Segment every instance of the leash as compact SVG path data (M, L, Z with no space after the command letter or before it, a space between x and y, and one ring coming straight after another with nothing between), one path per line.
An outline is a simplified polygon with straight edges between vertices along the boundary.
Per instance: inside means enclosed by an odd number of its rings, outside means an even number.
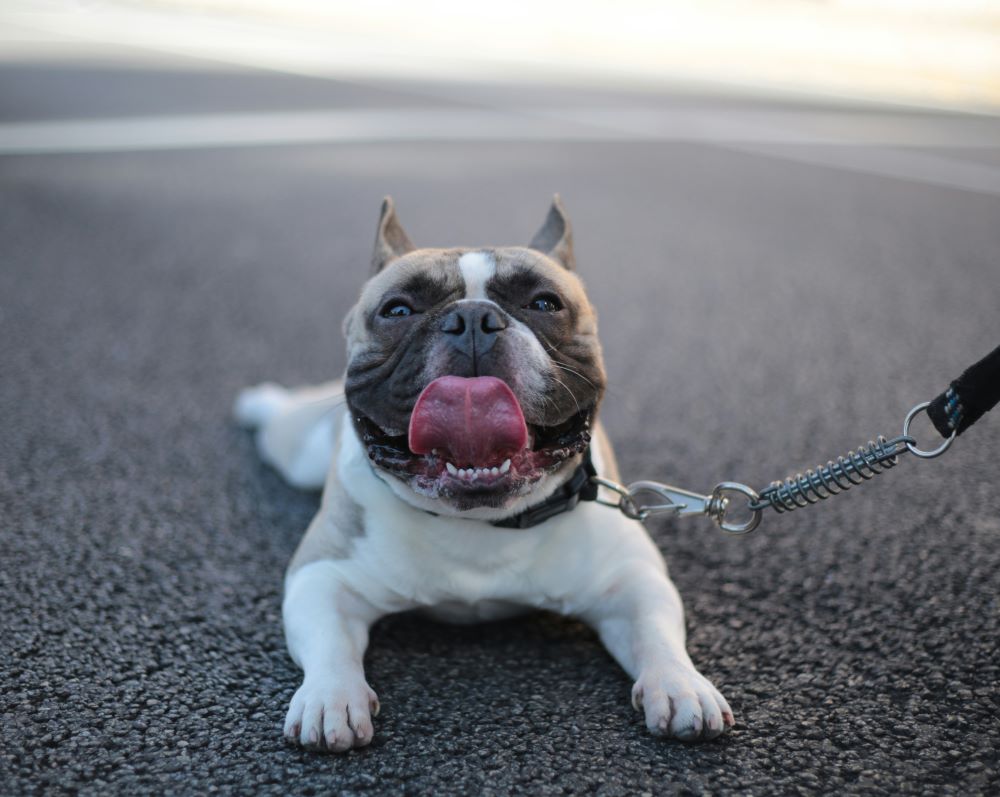
M916 404L905 417L901 434L888 440L883 436L820 466L773 483L759 492L739 482L720 482L707 496L654 481L640 481L626 486L596 475L590 477L591 484L608 489L619 496L617 502L595 496L580 496L618 509L629 518L643 521L655 514L669 513L677 517L706 516L712 519L722 531L733 535L747 534L758 527L766 509L784 513L811 505L851 489L897 465L899 456L909 452L922 459L933 459L945 453L954 441L1000 401L1000 351L1000 346L965 371L934 399ZM921 449L910 432L911 422L924 410L945 442L932 449ZM742 523L727 517L733 498L745 499L749 517ZM640 500L642 495L656 496L651 504Z

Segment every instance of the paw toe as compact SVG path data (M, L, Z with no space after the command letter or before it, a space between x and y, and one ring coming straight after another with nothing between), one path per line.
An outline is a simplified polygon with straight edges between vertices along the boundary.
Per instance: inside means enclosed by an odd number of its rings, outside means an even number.
M706 691L699 693L699 699L702 717L702 733L704 738L713 739L720 735L725 729L723 713L719 704L712 693Z
M307 706L303 715L302 728L299 737L300 744L311 749L320 749L323 745L324 734L323 719L323 709L322 704L314 705Z
M692 692L682 692L674 700L675 710L670 725L671 735L684 741L694 741L700 737L703 725L703 719L700 705L696 694Z

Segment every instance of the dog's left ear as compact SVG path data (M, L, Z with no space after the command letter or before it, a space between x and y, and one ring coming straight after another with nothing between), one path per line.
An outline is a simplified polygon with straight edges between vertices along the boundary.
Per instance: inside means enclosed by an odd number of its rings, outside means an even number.
M414 245L401 225L396 215L394 203L390 196L386 196L383 200L372 259L373 272L378 273L390 262L407 253L416 249Z
M555 194L545 221L528 246L545 254L560 263L569 270L573 270L575 266L575 259L573 249L571 224L563 206L560 196Z

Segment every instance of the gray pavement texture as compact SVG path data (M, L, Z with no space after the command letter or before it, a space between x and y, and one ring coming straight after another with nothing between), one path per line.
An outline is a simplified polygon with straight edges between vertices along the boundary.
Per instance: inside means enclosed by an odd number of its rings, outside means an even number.
M736 709L737 726L720 741L693 746L650 738L629 703L630 683L584 625L545 614L476 627L452 627L405 615L382 621L373 631L366 669L383 705L372 747L337 758L284 744L279 727L300 675L284 650L279 612L282 570L317 505L258 462L251 439L227 417L236 390L262 379L304 384L337 375L345 363L339 324L364 279L379 200L391 192L410 235L423 244L523 243L539 224L552 191L560 190L576 224L579 266L600 312L611 386L603 412L627 478L655 478L699 490L731 478L759 486L899 428L903 414L1000 342L1000 197L695 143L424 142L0 157L0 711L0 794L26 794L996 794L998 790L1000 531L1000 417L987 416L940 461L906 460L880 479L807 511L772 517L750 538L728 538L696 519L649 525L687 605L691 657ZM189 86L197 113L215 91L219 104L348 105L383 102L402 108L408 87L374 88L243 73L228 85L220 75L119 73L112 80L63 66L6 70L2 119L58 118L59 97L93 96L109 116L161 96L174 113ZM996 164L996 147L935 148L935 158ZM820 108L847 127L872 109ZM941 117L892 112L907 125ZM704 100L725 114L724 97Z

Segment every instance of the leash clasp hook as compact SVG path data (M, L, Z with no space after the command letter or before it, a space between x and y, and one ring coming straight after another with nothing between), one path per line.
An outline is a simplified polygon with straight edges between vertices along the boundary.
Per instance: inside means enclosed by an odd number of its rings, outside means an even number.
M618 509L629 518L643 521L653 514L670 513L677 517L708 516L725 532L733 534L745 534L756 528L760 523L762 511L753 505L759 499L759 495L746 485L729 482L718 484L710 495L706 495L665 484L651 481L639 481L626 486L595 475L593 482L617 494L619 498L616 502L597 497L598 502ZM741 524L725 520L730 500L728 493L738 493L748 499L751 517ZM659 499L659 503L643 503L636 498L643 493L651 493Z
M638 494L651 493L661 499L662 503L642 504L641 509L645 517L654 514L669 512L678 517L686 517L696 515L708 515L714 517L717 512L724 512L728 499L711 495L704 495L672 486L652 481L641 481L630 484L627 489L633 501Z

